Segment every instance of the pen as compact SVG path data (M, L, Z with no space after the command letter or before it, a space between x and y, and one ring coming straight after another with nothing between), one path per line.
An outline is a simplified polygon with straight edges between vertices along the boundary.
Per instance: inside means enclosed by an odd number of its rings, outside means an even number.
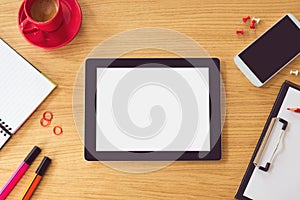
M41 151L41 150L39 147L35 146L34 147L17 169L10 178L0 192L0 200L4 200L12 190L14 187L24 174L32 163L36 158Z
M46 171L46 170L51 162L51 159L45 156L39 166L36 171L36 173L32 178L24 192L20 200L29 200L37 187Z
M292 112L300 113L300 108L287 108L287 110L294 111Z

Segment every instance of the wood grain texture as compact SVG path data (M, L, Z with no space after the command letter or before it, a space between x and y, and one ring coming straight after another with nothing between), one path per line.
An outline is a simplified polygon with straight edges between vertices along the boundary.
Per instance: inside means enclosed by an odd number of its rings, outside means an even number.
M180 0L169 1L163 0L101 0L79 0L83 15L82 27L76 38L68 45L62 48L50 51L43 50L32 46L23 38L18 29L17 22L17 14L22 1L8 1L0 0L0 36L21 54L56 83L58 87L36 111L4 148L0 152L0 186L4 185L10 176L33 145L39 145L43 150L43 154L47 155L54 160L32 199L152 199L233 199L279 89L285 79L300 84L300 77L290 76L289 69L300 69L300 58L296 59L267 84L261 88L256 88L250 84L233 63L233 57L248 44L267 29L282 16L289 12L300 18L300 0L281 1L277 0L203 0L199 1L195 0L186 1ZM211 56L221 58L222 76L226 92L226 119L223 131L223 160L216 162L177 162L159 171L142 174L133 174L116 171L100 163L83 161L83 147L74 122L72 109L73 87L77 74L84 59L95 46L115 34L124 31L142 27L158 27L172 29L187 35L203 46ZM61 125L64 130L63 136L58 137L53 134L51 128L42 128L39 124L39 120L44 110L51 110L54 115L53 125ZM42 158L40 155L7 199L18 199ZM124 57L167 57L172 55L153 50L134 51ZM241 22L241 18L249 15L258 17L262 20L254 32ZM248 32L243 36L238 36L234 33L236 29L244 29Z

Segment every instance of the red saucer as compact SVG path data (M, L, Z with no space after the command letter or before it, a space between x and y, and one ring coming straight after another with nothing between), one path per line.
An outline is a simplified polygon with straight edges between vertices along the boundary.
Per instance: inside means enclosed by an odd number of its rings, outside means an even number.
M38 31L31 33L27 33L25 34L21 31L22 34L28 42L38 47L46 49L53 49L61 47L67 44L72 41L77 34L80 28L82 20L82 15L80 7L77 0L61 0L61 4L64 17L64 22L62 26L57 30L53 32ZM24 4L23 2L19 11L18 18L18 22L19 28L22 21L23 22L26 17L24 10Z

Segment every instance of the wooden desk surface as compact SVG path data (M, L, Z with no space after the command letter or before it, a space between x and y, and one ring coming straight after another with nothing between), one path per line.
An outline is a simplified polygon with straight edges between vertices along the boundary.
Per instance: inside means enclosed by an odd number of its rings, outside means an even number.
M252 86L236 67L233 61L235 55L286 13L291 12L300 20L300 0L281 1L277 0L229 0L198 0L183 1L147 0L133 1L123 0L119 1L107 0L79 0L82 9L83 19L81 30L75 39L68 45L60 49L48 51L31 46L21 35L17 26L17 13L22 1L7 1L1 0L0 9L0 36L39 69L57 83L58 87L36 111L17 133L0 152L0 186L2 187L33 145L39 145L43 150L43 154L50 156L53 160L52 164L32 199L190 199L233 199L281 84L287 79L296 83L300 84L300 77L290 76L288 70L300 68L300 57L297 58L261 89ZM161 170L155 172L142 174L133 174L116 171L100 163L85 162L83 158L83 147L73 119L72 104L73 86L78 71L85 58L96 45L115 34L128 30L142 27L158 27L176 30L194 39L204 47L210 55L221 59L222 75L226 91L226 120L223 132L223 160L216 162L177 162ZM58 137L53 134L51 128L42 128L39 124L39 120L44 110L51 110L54 115L53 125L61 125L64 130L63 135ZM18 199L42 158L41 154L7 199ZM249 15L258 17L262 20L255 31L251 31L241 22L241 18ZM128 57L165 57L169 55L154 51L140 51L131 53ZM243 36L237 36L234 30L242 28L246 29L247 33Z

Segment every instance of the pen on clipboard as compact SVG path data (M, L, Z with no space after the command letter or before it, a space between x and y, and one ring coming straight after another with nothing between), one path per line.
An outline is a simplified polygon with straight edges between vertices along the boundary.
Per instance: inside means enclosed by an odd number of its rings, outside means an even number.
M293 112L300 113L300 108L287 108L287 110L289 110Z
M24 192L20 199L21 200L29 200L34 192L38 186L49 165L51 163L51 159L45 156L37 169L34 176L32 178Z
M39 147L35 146L34 147L17 169L7 182L0 192L0 200L4 200L12 190L27 170L32 163L36 158L41 151L41 150Z
M276 117L272 118L265 135L254 159L253 164L261 170L266 172L269 170L271 163L272 163L278 148L280 143L282 142L284 134L285 134L288 124L289 123L285 120L281 118L277 118ZM264 165L261 164L262 157L268 142L270 135L272 135L273 130L274 126L277 121L281 122L282 124L280 136L278 140L272 153L271 157L268 162Z

